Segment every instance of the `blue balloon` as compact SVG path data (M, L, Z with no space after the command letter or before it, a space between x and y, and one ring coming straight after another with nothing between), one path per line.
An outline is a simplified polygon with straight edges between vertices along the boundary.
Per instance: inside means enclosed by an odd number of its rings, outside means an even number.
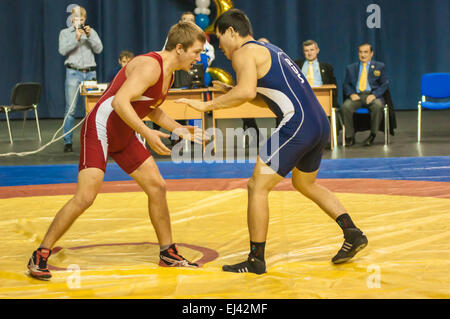
M205 86L207 87L211 86L212 82L212 78L210 74L207 72L205 72L204 81L205 79Z
M208 67L208 56L206 54L202 53L200 55L200 59L202 59L198 62L197 63L203 64L204 69L205 71Z
M208 15L202 14L198 14L197 16L196 14L195 20L196 24L203 30L209 25L210 21Z

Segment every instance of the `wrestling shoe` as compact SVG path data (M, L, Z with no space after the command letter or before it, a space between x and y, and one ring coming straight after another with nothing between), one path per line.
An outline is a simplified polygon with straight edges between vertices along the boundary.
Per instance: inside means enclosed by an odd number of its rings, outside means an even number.
M344 230L344 242L341 248L336 255L332 258L332 262L335 264L343 263L349 260L358 252L367 246L368 242L367 238L362 231L357 228L349 228Z
M178 250L175 244L172 244L169 248L165 250L160 252L160 259L159 266L166 267L198 267L198 264L190 262L178 253Z
M44 248L40 248L33 252L33 256L29 259L28 266L30 276L40 280L49 280L52 276L47 266L47 261L51 254L51 250Z
M223 271L228 272L243 273L247 272L254 273L259 275L260 274L266 273L266 267L265 262L258 259L254 257L249 255L247 261L232 265L224 265L222 268Z

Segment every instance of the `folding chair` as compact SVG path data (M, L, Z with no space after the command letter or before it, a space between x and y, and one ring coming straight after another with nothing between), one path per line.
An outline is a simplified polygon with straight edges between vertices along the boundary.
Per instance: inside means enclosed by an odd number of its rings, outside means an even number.
M40 83L34 83L30 82L28 83L19 83L15 85L12 91L11 98L11 104L6 106L0 104L0 111L5 113L9 133L10 143L14 143L13 142L9 118L9 112L24 111L24 116L23 129L24 131L27 115L28 110L34 109L35 116L39 140L41 142L41 135L37 111L37 107L40 101L41 85Z

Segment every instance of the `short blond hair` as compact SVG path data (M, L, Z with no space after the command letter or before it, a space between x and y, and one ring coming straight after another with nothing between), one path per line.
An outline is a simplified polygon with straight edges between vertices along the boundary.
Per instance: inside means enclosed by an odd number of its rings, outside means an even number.
M314 45L318 48L319 47L316 41L312 40L307 40L303 42L303 48L307 46Z
M72 9L71 14L73 16L82 16L87 17L87 13L85 8L81 6L78 5Z
M193 23L189 22L180 22L172 26L168 34L168 39L164 50L171 51L175 48L177 44L181 44L185 51L194 44L195 41L198 40L203 43L205 43L206 39L205 33L200 27Z

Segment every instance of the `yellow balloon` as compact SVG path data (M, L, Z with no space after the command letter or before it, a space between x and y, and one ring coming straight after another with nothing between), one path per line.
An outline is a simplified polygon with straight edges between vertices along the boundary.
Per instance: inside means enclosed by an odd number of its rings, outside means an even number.
M234 81L232 75L222 69L214 67L209 67L207 72L210 74L212 79L220 81L229 85L234 85Z
M205 33L211 34L215 34L215 30L213 30L215 22L220 15L226 11L234 7L232 0L214 0L216 7L216 16L212 23L204 29Z

